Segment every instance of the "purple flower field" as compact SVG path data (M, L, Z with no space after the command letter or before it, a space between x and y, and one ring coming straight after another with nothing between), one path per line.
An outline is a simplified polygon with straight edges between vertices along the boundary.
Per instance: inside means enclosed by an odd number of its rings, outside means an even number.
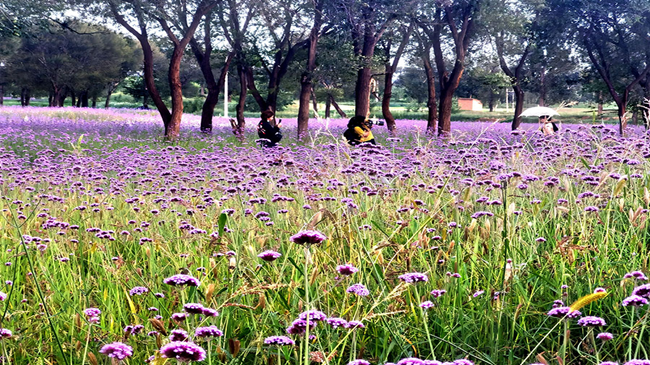
M263 150L255 144L257 119L247 121L247 136L239 142L225 118L216 118L212 135L198 133L199 116L185 116L179 143L171 144L162 141L162 125L153 111L1 107L0 112L0 259L4 260L0 290L2 357L14 363L134 364L138 363L265 364L492 364L641 364L649 358L648 299L648 232L650 140L645 130L636 127L620 138L614 126L563 125L559 134L545 138L532 123L514 134L506 123L453 123L449 139L427 138L424 121L398 121L398 134L390 137L384 127L374 127L377 148L351 148L341 139L347 120L310 121L310 142L296 142L294 120L283 120L284 137L278 148Z

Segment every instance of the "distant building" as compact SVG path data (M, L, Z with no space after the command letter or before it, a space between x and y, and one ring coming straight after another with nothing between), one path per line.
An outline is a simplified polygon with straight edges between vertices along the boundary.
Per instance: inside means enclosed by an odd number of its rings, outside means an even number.
M458 101L459 109L465 111L481 111L483 110L483 106L481 101L477 99L469 98L458 98Z

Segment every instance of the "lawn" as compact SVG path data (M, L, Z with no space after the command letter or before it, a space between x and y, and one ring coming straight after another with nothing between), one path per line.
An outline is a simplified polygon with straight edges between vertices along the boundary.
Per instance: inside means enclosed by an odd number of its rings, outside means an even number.
M179 143L165 143L156 113L148 111L1 107L0 112L0 259L5 261L0 288L2 361L18 364L140 364L148 359L156 364L198 360L202 364L438 364L442 362L489 364L596 364L649 358L648 299L648 229L650 144L644 129L630 126L625 137L617 136L614 126L565 124L559 134L544 138L531 123L513 134L505 122L454 122L448 139L431 138L424 133L425 120L400 121L397 135L389 136L384 128L376 129L377 148L349 148L340 138L347 120L311 121L309 141L295 140L295 119L287 119L281 148L262 150L256 143L254 118L243 142L234 137L225 118L215 118L216 130L209 136L198 132L199 116L185 115Z

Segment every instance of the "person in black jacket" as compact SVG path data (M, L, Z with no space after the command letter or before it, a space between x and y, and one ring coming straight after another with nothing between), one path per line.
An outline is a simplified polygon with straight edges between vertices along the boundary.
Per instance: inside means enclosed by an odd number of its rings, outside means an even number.
M263 147L275 147L280 140L282 139L282 135L280 130L281 126L281 123L275 124L274 118L274 114L271 110L266 110L261 113L261 120L258 125L258 135L260 139L265 139L269 141L261 141Z

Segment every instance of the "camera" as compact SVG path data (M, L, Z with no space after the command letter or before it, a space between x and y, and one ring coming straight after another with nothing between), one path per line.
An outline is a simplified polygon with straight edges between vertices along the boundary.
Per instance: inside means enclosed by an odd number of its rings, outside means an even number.
M368 119L367 122L368 126L371 127L374 125L382 126L384 125L384 121L380 120L374 121L376 120L370 119Z

